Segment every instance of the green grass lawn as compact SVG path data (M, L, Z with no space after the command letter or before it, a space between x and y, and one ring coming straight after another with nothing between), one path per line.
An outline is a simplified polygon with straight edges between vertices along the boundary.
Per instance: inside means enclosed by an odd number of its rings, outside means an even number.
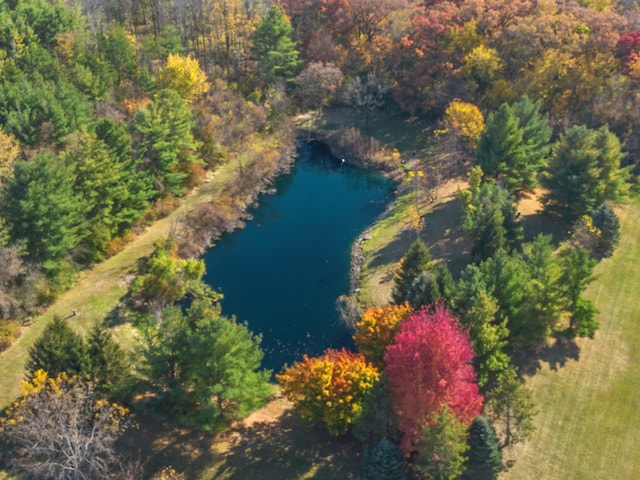
M579 340L578 359L562 359L563 348L551 349L540 363L540 369L526 380L532 390L540 412L535 420L536 429L531 440L508 451L508 458L515 458L515 465L500 478L517 480L538 479L609 479L622 480L639 478L640 470L640 295L640 200L635 200L617 210L622 226L621 242L613 257L603 261L596 267L597 279L589 288L588 294L599 310L600 327L594 340Z

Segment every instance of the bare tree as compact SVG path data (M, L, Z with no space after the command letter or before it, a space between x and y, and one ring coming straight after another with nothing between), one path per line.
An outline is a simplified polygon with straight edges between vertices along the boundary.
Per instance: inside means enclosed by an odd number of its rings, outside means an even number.
M388 82L383 78L372 72L363 77L357 77L346 86L345 97L345 101L350 105L365 112L365 124L368 125L369 118L372 112L382 107L385 96L391 88Z
M123 461L113 445L130 423L128 412L124 407L95 397L96 383L76 377L69 377L65 373L53 379L40 369L35 375L33 380L24 386L24 395L6 410L4 418L0 418L1 440L9 445L9 465L27 478L43 480L128 480L138 477L137 466L132 462Z

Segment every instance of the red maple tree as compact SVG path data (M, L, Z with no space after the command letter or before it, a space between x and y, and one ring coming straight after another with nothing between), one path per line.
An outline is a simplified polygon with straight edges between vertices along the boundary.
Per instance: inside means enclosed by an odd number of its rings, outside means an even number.
M398 425L403 434L402 448L407 454L411 453L419 440L423 427L446 405L464 423L468 425L482 410L483 397L479 392L474 369L472 365L473 349L467 332L462 329L458 322L443 305L437 304L429 308L424 308L408 317L402 324L400 330L395 337L394 343L387 348L385 359L392 403L398 418Z

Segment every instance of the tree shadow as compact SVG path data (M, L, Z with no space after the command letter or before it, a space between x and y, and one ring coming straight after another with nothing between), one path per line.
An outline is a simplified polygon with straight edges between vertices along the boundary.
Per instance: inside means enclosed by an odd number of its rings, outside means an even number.
M184 474L187 479L205 479L224 478L230 480L292 480L300 478L320 480L335 478L357 480L360 463L360 447L358 442L349 435L337 437L330 436L322 424L305 424L296 412L288 408L273 421L257 423L247 427L237 427L225 433L204 432L175 426L165 423L146 413L136 414L139 426L126 432L118 444L119 450L142 461L146 478L150 478L166 466L172 466L176 471Z
M530 376L538 372L543 366L543 364L547 364L552 371L557 371L564 366L570 361L578 361L580 356L580 347L574 340L568 339L560 333L555 333L550 341L545 344L542 348L534 349L528 349L513 355L513 362L519 369L522 374Z

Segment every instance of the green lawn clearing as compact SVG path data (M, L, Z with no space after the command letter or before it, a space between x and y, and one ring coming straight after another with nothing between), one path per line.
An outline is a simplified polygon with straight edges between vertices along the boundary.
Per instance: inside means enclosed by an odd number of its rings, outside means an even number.
M509 459L516 459L513 467L500 478L522 480L533 479L557 480L610 479L622 480L638 478L640 474L640 414L639 407L640 387L640 200L635 200L617 210L622 226L622 237L619 247L611 258L603 260L596 268L597 280L589 287L588 294L599 310L600 327L594 340L578 340L576 350L558 344L545 350L537 372L527 378L527 386L533 389L539 412L535 422L537 428L531 440L506 452Z

